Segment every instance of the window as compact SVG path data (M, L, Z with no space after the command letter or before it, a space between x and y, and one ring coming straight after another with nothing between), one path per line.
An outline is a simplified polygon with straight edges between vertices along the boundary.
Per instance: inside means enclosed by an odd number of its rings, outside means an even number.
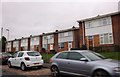
M30 56L40 56L40 53L38 52L28 52L26 53Z
M104 33L106 34L101 34L100 37L100 44L112 44L113 42L113 38L112 33Z
M106 18L104 18L102 22L103 25L107 25L108 23Z
M21 53L21 51L18 55L18 57L22 57L24 53Z
M64 36L64 33L58 33L60 34L57 36L62 37Z
M17 57L17 53L16 52L13 56L14 58Z
M93 39L93 36L88 36L88 39L91 40Z
M112 43L113 43L113 38L112 33L109 33L109 42Z
M91 28L92 26L92 22L90 20L87 24L86 28Z
M59 43L59 47L60 49L64 48L64 43Z
M71 52L70 51L69 56L68 58L72 60L80 60L81 58L85 58L79 53L75 52Z
M73 33L71 30L69 33L68 31L68 36L72 36L72 32Z
M100 44L104 44L102 43L104 42L103 35L100 35Z
M104 34L104 43L107 44L109 43L108 34Z
M67 52L63 52L59 54L56 58L65 59L67 59L68 53Z
M65 31L64 36L68 36L68 32L66 32Z

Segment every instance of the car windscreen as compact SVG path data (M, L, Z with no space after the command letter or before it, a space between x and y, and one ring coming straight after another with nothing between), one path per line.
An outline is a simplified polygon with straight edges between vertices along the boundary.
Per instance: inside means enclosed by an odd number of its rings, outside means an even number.
M40 56L40 53L38 52L28 52L26 53L30 56Z
M104 59L106 58L101 55L100 54L89 51L87 52L82 52L82 54L83 54L92 61L94 61Z

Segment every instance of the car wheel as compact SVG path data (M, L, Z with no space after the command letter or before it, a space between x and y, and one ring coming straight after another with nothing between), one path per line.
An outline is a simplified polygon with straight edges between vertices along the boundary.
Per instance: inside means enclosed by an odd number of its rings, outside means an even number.
M8 63L8 67L11 68L12 66L11 67L11 62L9 61Z
M58 77L59 75L59 71L57 67L55 66L53 66L51 67L52 77Z
M26 70L26 67L24 63L22 63L21 66L21 70L24 71Z
M102 70L99 70L95 72L92 77L110 77L110 76L106 71Z

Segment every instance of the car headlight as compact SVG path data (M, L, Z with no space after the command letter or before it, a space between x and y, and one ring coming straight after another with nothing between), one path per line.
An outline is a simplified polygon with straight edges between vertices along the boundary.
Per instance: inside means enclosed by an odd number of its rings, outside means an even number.
M116 72L120 72L120 67L115 67L113 70Z

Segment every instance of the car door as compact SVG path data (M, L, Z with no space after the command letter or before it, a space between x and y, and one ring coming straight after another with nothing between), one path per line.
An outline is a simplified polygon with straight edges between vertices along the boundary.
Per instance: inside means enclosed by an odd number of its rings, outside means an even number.
M68 63L68 65L67 65L69 69L67 71L71 72L72 73L79 74L85 76L83 75L87 74L86 70L88 70L87 66L88 68L88 63L84 61L80 61L81 58L85 58L83 55L77 52L69 52Z
M19 52L16 58L16 66L20 67L21 61L22 63L22 58L24 53L23 52Z
M12 66L16 66L16 58L18 54L19 53L15 53L11 59L10 60Z
M56 58L56 63L57 63L60 71L65 72L68 70L67 64L68 65L67 63L69 62L67 62L68 52L63 52L61 53L56 57L57 59Z

